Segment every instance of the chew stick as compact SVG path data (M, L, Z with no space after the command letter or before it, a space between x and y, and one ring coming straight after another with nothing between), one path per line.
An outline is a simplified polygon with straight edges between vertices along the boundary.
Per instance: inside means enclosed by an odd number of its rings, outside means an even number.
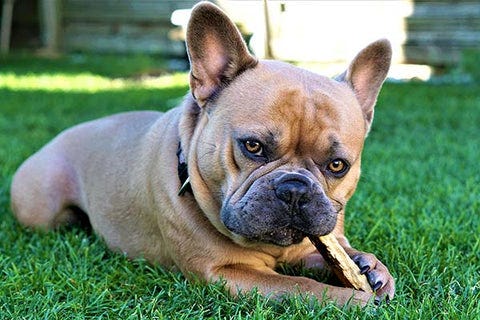
M339 279L345 286L371 293L374 292L373 291L365 275L361 274L359 268L350 258L338 242L336 238L332 233L321 237L309 236L310 241L313 243L319 252L324 258Z

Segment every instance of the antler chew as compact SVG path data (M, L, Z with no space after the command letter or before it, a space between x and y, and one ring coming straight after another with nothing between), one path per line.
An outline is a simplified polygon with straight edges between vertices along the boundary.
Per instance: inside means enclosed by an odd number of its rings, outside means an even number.
M358 266L352 261L333 234L329 234L321 237L309 236L310 241L314 244L317 249L324 258L339 279L346 287L350 287L359 290L372 293L373 291L365 275L361 274Z

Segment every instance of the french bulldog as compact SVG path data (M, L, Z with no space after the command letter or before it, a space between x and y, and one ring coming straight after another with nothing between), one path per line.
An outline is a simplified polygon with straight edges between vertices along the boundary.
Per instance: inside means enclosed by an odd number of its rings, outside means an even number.
M16 217L23 225L44 229L53 229L80 221L85 214L92 228L113 250L179 270L186 276L212 281L222 280L233 294L254 289L269 297L280 297L286 294L305 294L342 305L349 303L364 305L370 301L390 299L394 296L394 279L384 265L372 254L354 250L344 235L345 205L354 192L359 179L362 148L372 122L376 99L390 66L391 48L388 40L380 40L369 45L356 56L343 74L333 80L279 61L261 61L250 54L237 28L221 9L206 1L193 7L187 30L186 44L190 63L190 91L181 105L165 113L149 111L123 113L80 124L64 131L23 163L13 177L11 188L11 206ZM329 267L306 236L321 236L332 232L349 255L366 275L375 294L318 282L310 278L280 274L276 269L280 264L302 265L306 268L324 269Z

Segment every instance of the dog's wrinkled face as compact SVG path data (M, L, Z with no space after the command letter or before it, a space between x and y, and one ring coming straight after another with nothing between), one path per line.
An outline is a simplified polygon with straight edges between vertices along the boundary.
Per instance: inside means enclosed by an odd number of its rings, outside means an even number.
M345 72L335 80L320 76L284 63L272 61L259 62L249 52L238 30L230 19L217 7L209 3L201 3L193 9L187 30L187 48L191 65L190 88L195 101L182 121L182 146L187 150L190 179L197 203L216 229L241 245L264 243L286 246L300 242L306 235L321 235L329 233L338 225L341 230L343 222L337 218L356 187L360 172L360 158L364 140L372 121L376 99L389 68L392 48L387 40L380 40L363 49L353 60Z
M208 122L198 139L197 149L200 174L221 207L220 216L208 218L219 219L234 240L242 244L260 242L285 246L301 242L306 235L323 235L332 231L336 223L337 215L353 192L359 176L360 155L366 131L366 126L361 109L354 96L345 84L319 76L283 63L263 62L242 74L220 93L219 97L207 106Z

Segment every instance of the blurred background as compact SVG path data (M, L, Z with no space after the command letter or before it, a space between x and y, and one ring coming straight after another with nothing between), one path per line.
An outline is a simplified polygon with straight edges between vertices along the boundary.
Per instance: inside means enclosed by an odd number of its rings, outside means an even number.
M455 74L457 80L469 82L479 77L480 27L480 1L448 0L434 2L419 0L371 1L272 1L219 0L214 2L221 6L239 26L252 51L259 57L286 60L331 75L344 71L346 61L368 43L380 38L389 38L394 48L394 64L389 78L427 80L433 75ZM2 0L1 49L3 53L30 50L38 54L53 57L64 54L77 53L140 54L155 55L166 59L167 68L177 70L188 69L184 46L184 29L192 6L199 1L189 0Z

